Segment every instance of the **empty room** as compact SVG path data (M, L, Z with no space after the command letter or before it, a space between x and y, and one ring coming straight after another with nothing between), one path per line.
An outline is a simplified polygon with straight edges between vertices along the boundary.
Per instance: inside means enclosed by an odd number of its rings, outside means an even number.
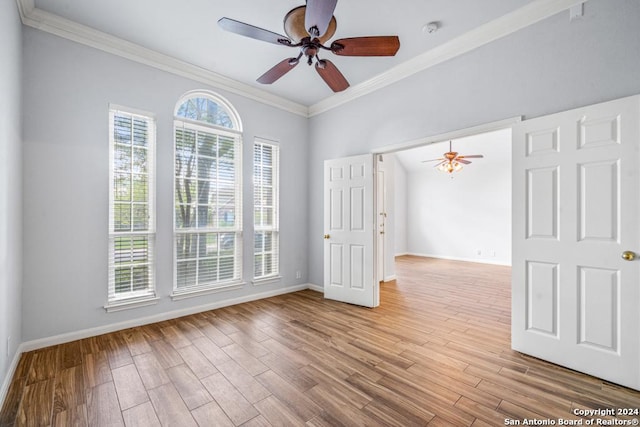
M0 13L0 426L372 426L637 425L640 418L640 39L638 0L411 0L402 2L349 0L204 1L126 0L1 0Z

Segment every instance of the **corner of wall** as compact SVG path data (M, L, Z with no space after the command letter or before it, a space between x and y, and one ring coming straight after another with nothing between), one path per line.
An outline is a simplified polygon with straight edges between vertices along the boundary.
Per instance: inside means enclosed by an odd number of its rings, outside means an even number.
M7 120L0 121L0 388L0 402L4 401L14 371L21 354L19 344L22 339L22 233L22 56L22 27L17 2L0 2L0 94L0 115Z

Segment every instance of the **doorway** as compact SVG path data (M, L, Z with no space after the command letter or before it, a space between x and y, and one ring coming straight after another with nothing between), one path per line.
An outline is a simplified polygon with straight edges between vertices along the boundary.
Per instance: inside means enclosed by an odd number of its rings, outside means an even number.
M378 154L378 199L377 219L379 231L378 244L383 254L379 251L377 260L384 265L379 267L381 282L395 279L394 260L396 256L408 255L509 266L511 262L511 127L482 132L476 129L463 136L451 136L450 140L429 141L419 146ZM438 170L439 161L428 161L443 158L443 153L449 152L449 141L452 145L452 150L460 155L473 155L457 171L449 173Z

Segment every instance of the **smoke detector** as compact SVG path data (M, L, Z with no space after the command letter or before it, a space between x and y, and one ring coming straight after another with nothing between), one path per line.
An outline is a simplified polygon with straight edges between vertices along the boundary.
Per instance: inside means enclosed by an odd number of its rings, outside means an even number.
M430 34L435 32L439 29L440 25L439 23L434 21L424 25L422 29L423 33Z

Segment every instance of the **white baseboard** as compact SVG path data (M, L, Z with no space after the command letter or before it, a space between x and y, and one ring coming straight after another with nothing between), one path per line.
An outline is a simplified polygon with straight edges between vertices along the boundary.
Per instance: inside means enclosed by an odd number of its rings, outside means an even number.
M0 388L0 408L2 408L8 393L10 386L21 356L24 351L22 343L17 348L11 363L4 379Z
M409 252L400 252L402 253L397 253L393 256L398 257L408 255L409 255Z
M319 285L311 284L309 284L307 288L317 292L324 293L324 287Z
M489 259L483 258L468 258L448 256L431 254L413 253L409 253L405 255L441 259L448 260L477 263L511 267L513 264L502 261L497 261Z
M397 279L397 277L394 273L393 275L390 275L384 278L384 282L387 282L392 281Z
M274 290L216 302L209 304L177 310L155 315L97 327L57 335L21 343L21 352L30 351L77 340L134 327L176 318L206 311L271 297L299 291L307 289L311 289L315 290L316 285L310 284L303 284Z

